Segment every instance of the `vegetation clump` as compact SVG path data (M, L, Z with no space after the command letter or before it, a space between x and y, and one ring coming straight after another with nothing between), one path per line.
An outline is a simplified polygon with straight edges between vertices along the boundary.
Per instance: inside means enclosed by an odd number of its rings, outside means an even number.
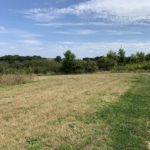
M146 54L142 52L138 52L135 54L130 55L132 56L126 56L126 53L124 49L119 49L118 53L117 53L113 51L112 50L108 52L106 56L98 56L94 58L89 58L77 59L74 53L73 53L69 50L64 53L64 59L60 56L55 56L57 57L52 59L44 58L43 58L39 56L33 56L31 57L27 56L25 57L16 55L14 56L9 56L11 55L0 57L0 74L17 74L15 73L24 74L65 74L86 73L90 73L98 71L131 71L142 70L146 71L150 70L150 54Z

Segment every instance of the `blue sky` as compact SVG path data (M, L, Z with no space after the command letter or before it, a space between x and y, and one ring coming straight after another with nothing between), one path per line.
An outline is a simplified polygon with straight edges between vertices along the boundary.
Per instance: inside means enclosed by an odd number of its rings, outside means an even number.
M135 53L137 51L143 51L146 53L150 53L150 1L146 0L98 0L27 0L0 0L0 55L16 54L23 55L40 55L46 57L54 57L58 55L64 56L62 55L67 49L71 49L78 57L91 57L105 55L110 50L118 51L121 46L127 51L127 54Z

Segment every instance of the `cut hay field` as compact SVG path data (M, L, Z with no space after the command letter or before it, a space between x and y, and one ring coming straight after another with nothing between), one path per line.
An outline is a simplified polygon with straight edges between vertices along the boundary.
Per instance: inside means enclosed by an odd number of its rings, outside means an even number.
M0 86L0 150L148 150L148 147L150 139L149 135L150 125L150 76L149 74L119 73L96 73L98 74L75 75L45 76L37 77L36 81L24 84L9 86Z

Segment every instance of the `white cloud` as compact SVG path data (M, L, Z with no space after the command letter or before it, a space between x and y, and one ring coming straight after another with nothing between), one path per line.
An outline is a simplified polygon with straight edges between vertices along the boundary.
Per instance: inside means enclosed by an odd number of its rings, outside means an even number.
M59 22L55 23L51 22L53 23L37 23L34 25L40 26L49 27L53 26L51 27L67 26L113 26L120 25L118 26L122 25L119 23L108 23L110 24L103 22L81 22L69 23L71 22L61 23Z
M72 23L68 22L63 23L59 22L50 22L44 23L46 22L35 23L36 26L49 27L54 27L58 28L56 27L67 26L73 26L71 27L78 26L112 26L110 27L115 26L120 26L129 25L129 23L125 22L127 23L123 22L125 23L121 22L123 23L119 22L108 22L110 23L106 22L94 22L90 21L92 22L76 22ZM150 24L147 22L148 23L144 22L132 22L132 25L138 25L146 27L144 26L150 26Z
M19 46L21 50L24 47L28 47L30 50L32 46L35 47L33 46L38 46L42 45L42 43L38 38L42 36L39 34L34 33L12 28L6 28L0 27L0 35L5 36L3 37L8 37L6 42L5 38L0 38L1 42L0 40L0 48L4 50L7 49L5 50L13 49L15 53L15 51L18 49ZM15 48L16 46L16 50Z
M38 22L51 22L52 20L56 20L65 16L69 15L73 15L82 18L87 18L93 20L93 18L98 19L102 19L108 22L113 21L111 22L128 23L149 23L150 21L150 1L146 0L97 0L88 0L90 1L83 2L69 7L63 8L38 8L31 9L25 12L25 16L34 20Z
M119 30L121 31L117 30L108 30L107 33L114 35L141 35L143 33L139 31L123 31Z
M125 30L126 31L122 30L105 30L101 31L97 30L90 30L86 29L88 30L78 30L64 31L56 31L53 33L57 34L72 35L88 35L99 34L103 35L101 34L117 35L140 35L143 33L139 31L135 31Z
M99 31L93 30L74 30L70 31L57 31L53 33L59 34L72 35L90 35L99 33Z
M7 35L8 36L10 41L14 40L19 41L25 44L25 43L28 44L36 45L40 45L40 41L39 41L35 38L41 37L42 35L30 32L29 32L22 30L12 28L8 28L0 27L0 32L1 30L0 34L5 35Z
M145 42L139 41L125 41L107 42L75 42L68 41L64 42L61 42L57 44L47 43L44 44L47 48L48 44L50 48L52 46L55 50L55 54L56 53L59 55L63 54L67 49L71 49L78 57L87 57L85 56L92 57L97 56L104 55L111 49L115 51L118 51L119 48L122 47L126 50L127 54L129 55L138 51L144 51L146 53L150 53L150 41ZM49 47L49 56L51 52L51 51ZM57 51L58 49L58 53Z
M138 51L144 51L146 53L150 53L150 41L145 42L139 41L118 41L114 42L74 42L62 43L64 50L70 49L73 50L74 53L77 54L78 57L93 57L97 56L106 55L106 54L109 50L113 50L117 52L121 47L125 49L127 53L127 55L129 55Z
M41 45L35 45L29 42L28 42L25 44L20 42L12 43L1 43L0 41L0 54L3 55L10 54L29 55L40 55L46 57L54 57L58 55L64 56L63 55L63 54L66 50L70 49L76 54L78 58L87 57L92 57L104 55L111 49L115 51L118 51L119 48L122 47L126 50L127 54L128 55L129 55L138 51L143 51L146 53L150 53L150 41L145 42L135 41L127 41L105 42L77 42L69 41L56 43L52 43L45 41L40 41L41 43Z
M22 30L11 28L6 28L2 26L0 26L0 34L6 34L16 36L20 38L34 38L42 36L39 34L34 33L30 32L29 32Z

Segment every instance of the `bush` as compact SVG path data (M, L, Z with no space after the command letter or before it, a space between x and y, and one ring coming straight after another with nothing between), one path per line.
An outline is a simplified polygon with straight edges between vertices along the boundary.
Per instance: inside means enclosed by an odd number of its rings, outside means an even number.
M92 61L88 60L90 61L86 61L84 65L85 68L85 72L87 72L91 73L97 71L98 69L96 62Z
M117 61L116 60L107 58L108 57L102 57L104 58L100 58L98 62L98 66L100 70L107 70L105 71L111 70L117 65Z
M75 73L84 73L85 71L85 62L81 60L76 60L75 63Z
M128 64L124 66L119 66L115 67L114 71L133 71L140 70L138 71L142 70L146 70L146 71L150 70L150 62L146 62L144 63L140 63L132 64Z

